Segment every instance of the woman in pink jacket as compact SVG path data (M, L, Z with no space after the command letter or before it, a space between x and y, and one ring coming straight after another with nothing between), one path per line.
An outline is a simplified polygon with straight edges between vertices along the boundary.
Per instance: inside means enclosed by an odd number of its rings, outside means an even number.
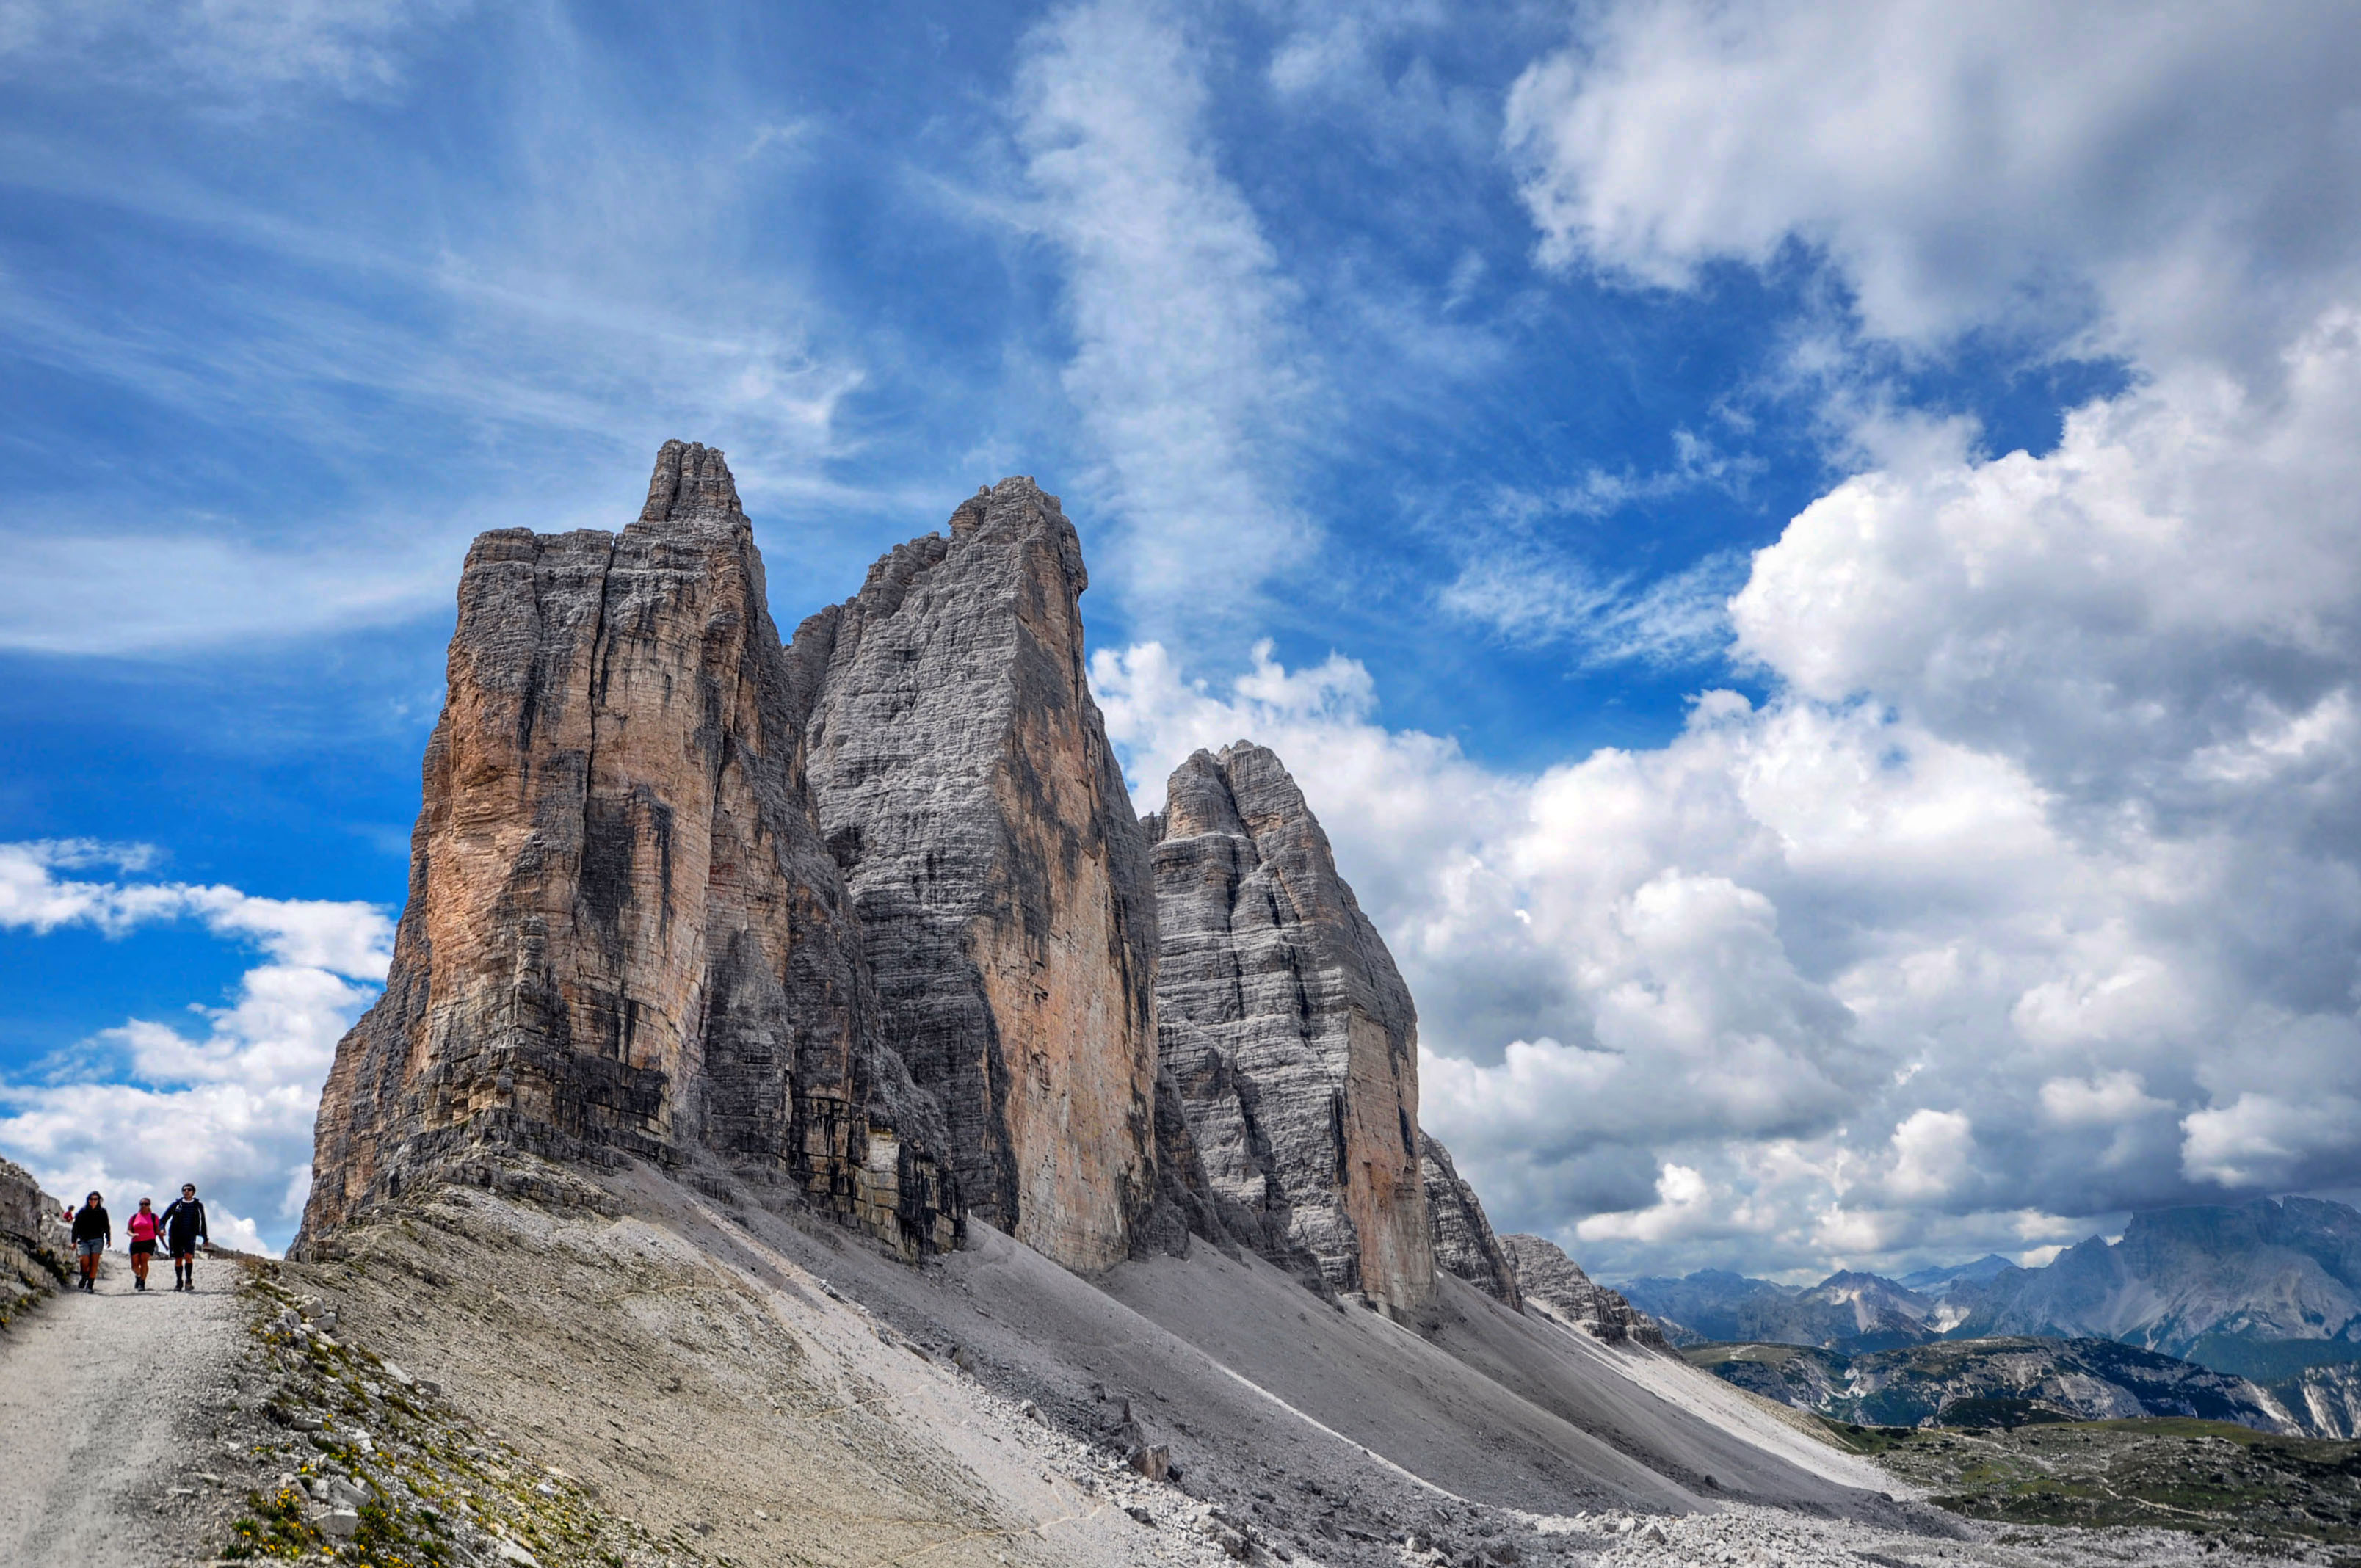
M152 1210L152 1199L144 1197L139 1200L137 1211L127 1222L130 1256L137 1291L147 1290L147 1277L151 1257L155 1252L159 1225L159 1218Z

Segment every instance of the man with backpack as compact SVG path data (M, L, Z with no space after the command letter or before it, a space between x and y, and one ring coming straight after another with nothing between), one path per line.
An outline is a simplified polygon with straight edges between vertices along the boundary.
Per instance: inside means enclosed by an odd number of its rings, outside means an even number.
M193 1291L193 1262L198 1245L211 1245L203 1206L197 1197L194 1183L184 1184L180 1199L168 1207L161 1217L160 1228L175 1268L175 1291Z

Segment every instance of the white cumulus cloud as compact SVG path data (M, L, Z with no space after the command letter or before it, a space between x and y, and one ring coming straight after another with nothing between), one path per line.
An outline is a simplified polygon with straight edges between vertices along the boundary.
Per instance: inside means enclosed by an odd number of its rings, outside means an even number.
M166 1201L186 1179L197 1182L218 1242L272 1250L291 1234L308 1190L313 1117L336 1041L375 997L389 963L392 927L383 911L364 903L259 898L229 887L59 875L102 866L133 872L154 861L146 847L49 841L0 845L0 927L38 935L74 926L127 938L140 925L185 917L261 950L268 960L246 972L226 1006L193 1006L186 1022L135 1018L104 1031L22 1080L0 1082L0 1151L29 1168L49 1191L76 1199L95 1189L121 1213L145 1194Z

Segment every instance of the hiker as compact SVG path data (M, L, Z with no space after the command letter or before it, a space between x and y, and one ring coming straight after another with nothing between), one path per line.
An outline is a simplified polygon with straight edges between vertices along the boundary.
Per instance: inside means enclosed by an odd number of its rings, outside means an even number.
M91 1191L83 1206L74 1215L71 1233L82 1277L79 1288L87 1292L94 1292L101 1253L112 1243L111 1221L99 1192Z
M161 1217L161 1229L175 1268L175 1291L193 1291L193 1258L200 1242L209 1249L210 1244L203 1204L198 1200L193 1182L183 1185L181 1198L169 1206Z
M127 1221L126 1228L130 1238L129 1251L137 1291L145 1291L148 1288L148 1274L152 1255L156 1249L159 1223L152 1209L152 1199L143 1196L138 1201L137 1211Z

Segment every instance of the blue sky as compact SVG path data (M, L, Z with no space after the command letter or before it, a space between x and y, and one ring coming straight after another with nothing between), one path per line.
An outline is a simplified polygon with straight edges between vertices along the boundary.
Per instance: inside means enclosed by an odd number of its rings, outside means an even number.
M204 1180L267 1243L290 1234L324 1054L382 970L461 554L481 528L620 526L667 436L728 450L789 626L984 481L1023 471L1063 495L1089 554L1094 678L1145 808L1189 747L1255 734L1295 767L1421 999L1427 1113L1506 1226L1550 1232L1607 1275L1718 1264L1783 1274L2048 1249L2156 1203L2356 1185L2361 881L2352 846L2355 640L2356 24L2335 8L2191 8L2166 26L2110 5L2061 24L2037 8L1233 3L928 7L47 5L0 8L0 1145L60 1188Z

